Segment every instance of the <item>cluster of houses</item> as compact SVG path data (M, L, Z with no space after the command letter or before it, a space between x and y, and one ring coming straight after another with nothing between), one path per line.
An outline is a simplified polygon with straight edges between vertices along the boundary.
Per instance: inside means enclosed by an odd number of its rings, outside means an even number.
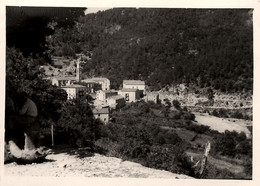
M83 98L83 100L86 95L90 95L95 98L93 105L94 105L93 113L95 117L100 119L102 122L106 123L109 121L110 113L111 109L119 109L123 107L127 103L135 102L143 98L146 93L145 82L140 80L123 80L123 86L121 90L110 90L110 79L102 77L97 77L82 79L80 77L79 63L80 62L76 61L77 66L76 71L76 76L56 76L48 77L49 80L51 80L52 85L55 85L63 89L67 92L67 98L70 99ZM151 98L153 101L154 97Z

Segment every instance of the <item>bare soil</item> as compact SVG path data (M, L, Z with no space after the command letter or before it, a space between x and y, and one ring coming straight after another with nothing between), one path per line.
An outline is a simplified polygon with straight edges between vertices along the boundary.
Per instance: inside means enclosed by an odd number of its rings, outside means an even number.
M95 177L124 178L156 178L179 179L186 179L191 177L184 175L180 175L165 171L145 167L137 163L132 162L128 161L122 161L121 159L112 157L107 157L103 155L97 154L87 157L79 157L76 152L74 155L63 152L62 153L52 154L48 155L45 162L22 165L15 163L9 163L4 165L4 175L9 176L42 176L65 177L69 176L90 177Z

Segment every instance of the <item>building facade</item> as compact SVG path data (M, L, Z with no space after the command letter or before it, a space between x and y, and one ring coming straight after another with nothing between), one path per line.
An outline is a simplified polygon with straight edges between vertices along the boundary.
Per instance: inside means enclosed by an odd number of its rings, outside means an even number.
M75 81L76 83L76 78L75 76L69 77L71 76L61 76L59 77L54 77L51 79L52 85L55 85L59 87L72 85Z
M107 98L114 96L118 94L117 91L113 90L100 90L96 92L96 98L97 100L105 102Z
M159 94L155 93L149 93L148 95L148 92L145 98L146 102L151 101L157 104L159 101Z
M145 82L140 80L123 80L123 88L134 89L142 90L145 91Z
M96 77L95 78L83 79L82 82L91 83L89 82L100 84L102 89L102 90L106 91L104 90L110 90L110 80L106 78L102 78Z
M123 88L123 89L118 91L118 94L124 97L125 101L129 103L131 102L135 102L140 99L140 91L137 89L130 88L132 89Z
M85 84L83 85L87 87L87 92L90 93L95 93L99 90L102 90L102 85L90 79L87 79L80 81Z
M83 98L83 100L86 96L86 88L85 86L77 85L70 85L66 86L62 86L61 88L65 90L67 94L67 98L68 100L72 99Z
M93 114L96 119L100 119L103 123L107 124L109 121L110 113L109 108L96 108L93 110Z
M119 95L115 96L113 96L107 99L107 103L110 108L117 109L122 108L125 104L125 100L123 96Z

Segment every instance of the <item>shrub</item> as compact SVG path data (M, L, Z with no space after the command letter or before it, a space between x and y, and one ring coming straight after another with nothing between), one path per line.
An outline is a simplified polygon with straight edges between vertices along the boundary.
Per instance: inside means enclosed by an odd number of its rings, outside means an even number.
M224 118L228 117L227 112L226 110L221 108L219 111L219 117L224 117Z
M243 118L243 114L241 112L237 111L231 115L231 117L239 119L242 119Z
M187 158L184 152L184 150L180 144L176 145L165 145L161 146L157 145L153 145L150 150L150 153L148 153L147 158L145 162L145 166L152 167L152 168L161 169L169 171L180 174L185 174L193 176L194 175L193 170L191 163Z
M110 139L111 138L102 138L96 141L95 142L95 152L109 156L122 157L121 153L120 155L118 149L118 144Z
M230 132L231 131L225 131L225 133L220 135L216 140L216 151L220 152L223 155L225 155L233 157L240 155L248 155L250 158L252 155L252 144L251 139L247 139L245 134L242 132L243 133L238 133L234 131Z
M214 109L212 113L213 116L219 117L219 113Z
M79 147L80 146L87 146L92 148L94 144L94 141L96 137L96 135L99 132L97 127L101 123L97 120L95 120L91 109L88 104L84 103L79 100L75 100L73 101L65 104L61 111L61 116L57 123L56 127L56 131L58 135L56 136L64 138L61 141L70 145Z
M234 179L234 177L235 175L227 169L219 169L215 166L211 164L208 164L206 168L205 172L202 178L209 179Z
M180 108L181 110L180 102L178 100L174 100L173 99L172 104L175 108L179 110Z
M185 128L189 130L193 131L200 134L203 134L209 131L210 131L210 130L209 126L199 125L193 124L191 124L185 127Z

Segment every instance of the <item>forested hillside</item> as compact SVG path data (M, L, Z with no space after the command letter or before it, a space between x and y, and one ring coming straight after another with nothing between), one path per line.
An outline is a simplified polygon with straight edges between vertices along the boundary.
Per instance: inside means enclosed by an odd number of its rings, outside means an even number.
M188 83L192 82L202 87L211 87L218 90L232 92L252 90L253 78L253 37L252 10L246 9L210 9L205 10L201 9L128 9L112 9L94 14L90 14L80 17L77 24L71 28L65 28L55 29L55 34L48 38L49 45L53 54L58 55L73 56L75 53L82 52L89 54L89 50L93 52L92 60L87 63L84 68L84 72L90 76L105 76L110 78L114 87L118 87L121 83L123 79L138 79L145 80L151 89L156 90L171 84L183 82Z

